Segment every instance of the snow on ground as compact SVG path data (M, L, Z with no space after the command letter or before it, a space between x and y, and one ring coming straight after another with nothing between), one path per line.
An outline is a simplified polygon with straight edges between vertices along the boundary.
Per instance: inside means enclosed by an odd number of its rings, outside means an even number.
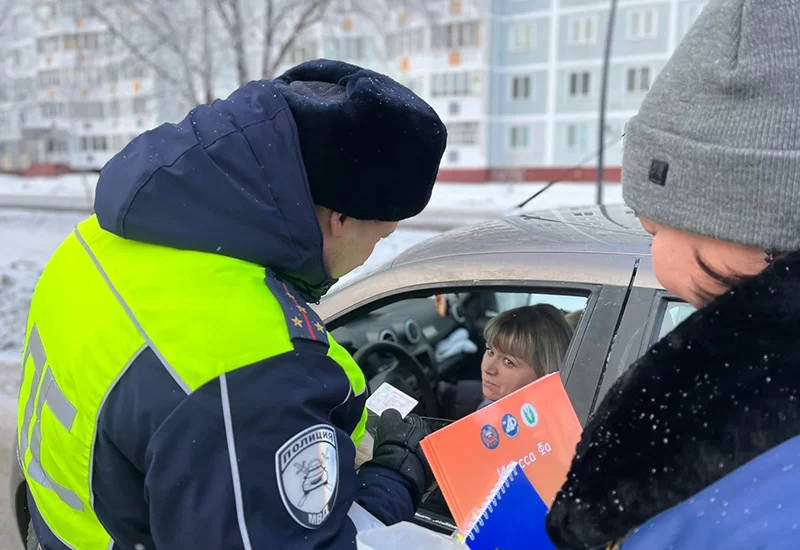
M0 209L0 362L17 361L30 293L47 258L83 215L75 213L65 213ZM427 210L438 216L447 210L467 223L471 212L480 217L492 217L513 211L518 204L542 188L544 184L442 184L436 185ZM0 174L0 196L41 196L51 201L75 199L91 203L97 178L97 174L73 174L50 178L24 178ZM590 184L560 182L546 191L527 206L526 211L563 206L576 206L594 203L596 189ZM365 265L342 279L341 284L386 262L407 248L435 234L435 231L415 231L403 229L378 244L375 253ZM605 190L605 203L610 204L622 202L620 185L610 183Z
M37 194L43 194L63 197L70 196L80 196L92 195L99 175L92 173L85 174L70 174L54 177L36 177L26 178L5 174L0 174L0 194L28 195Z
M488 184L436 184L427 210L439 212L444 210L486 212L511 211L517 205L544 187L545 183L528 183L524 184L504 183L492 183ZM15 176L0 174L0 196L25 197L37 196L69 198L81 205L92 203L97 178L97 174L71 174L50 178L22 178ZM595 202L595 185L588 183L559 182L546 191L527 206L526 210L544 209L561 206L581 206ZM612 183L605 186L604 197L604 204L613 204L622 202L621 185Z
M29 299L39 275L45 263L61 242L84 216L76 213L46 212L42 211L36 212L0 209L0 363L17 363L24 335ZM0 385L6 382L2 371L0 371Z
M341 279L331 290L333 290L354 278L371 271L390 261L402 252L414 245L436 235L438 232L430 231L402 230L398 230L389 237L379 242L371 256L366 263Z
M17 211L0 209L0 549L20 548L21 544L12 514L13 507L9 501L8 480L10 476L16 429L18 387L20 374L19 363L30 297L41 270L49 257L82 217L78 214L68 213Z
M23 342L30 297L43 267L60 243L83 217L83 214L38 211L0 210L0 364L18 364L20 357L20 351ZM407 248L435 234L435 232L400 230L378 244L372 257L361 267L341 280L338 284L342 284L353 277L370 270L388 261ZM9 390L16 386L16 370L10 379L6 380L6 369L0 369L0 394L5 390L5 384L10 384Z
M84 215L78 213L0 209L0 364L18 361L30 295L40 272L49 257L63 239ZM454 216L464 219L469 218L469 213L484 213L487 218L513 211L515 206L542 188L544 184L440 184L435 186L428 210L437 214L451 210ZM92 195L97 176L93 174L74 174L51 178L23 178L0 174L0 195L41 195L51 200L66 200L70 197L85 199ZM373 255L366 264L340 281L339 285L388 261L409 247L437 233L432 231L402 229L378 244ZM525 208L531 210L567 206L576 206L594 203L594 185L561 182L546 191ZM622 202L620 185L610 184L605 189L605 203L610 204Z

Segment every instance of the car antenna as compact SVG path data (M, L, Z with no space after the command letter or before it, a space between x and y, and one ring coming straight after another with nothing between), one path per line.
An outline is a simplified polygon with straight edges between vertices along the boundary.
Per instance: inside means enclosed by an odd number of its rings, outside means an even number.
M566 175L571 173L575 170L580 168L587 162L598 156L599 152L599 149L584 158L571 168L565 169L564 176L554 179L546 184L544 187L538 190L531 196L518 205L513 208L511 215L518 213L528 204L557 183L564 181ZM624 133L619 136L609 141L605 146L608 147L612 146L622 139L625 135Z

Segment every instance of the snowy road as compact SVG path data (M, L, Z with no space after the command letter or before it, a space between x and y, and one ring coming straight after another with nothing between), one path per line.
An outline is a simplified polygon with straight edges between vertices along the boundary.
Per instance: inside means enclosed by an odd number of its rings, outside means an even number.
M29 299L39 274L48 257L82 217L78 214L0 210L0 548L9 550L20 548L16 527L11 515L11 505L8 501L8 485L16 426L16 405L19 374L19 356L24 334Z
M39 275L47 260L62 241L85 215L65 212L10 210L0 208L0 549L7 550L18 548L16 529L10 514L11 506L8 500L8 485L14 440L20 352L24 336L29 301ZM369 270L390 259L405 249L436 233L429 232L401 230L378 244L372 258L351 277L364 270Z

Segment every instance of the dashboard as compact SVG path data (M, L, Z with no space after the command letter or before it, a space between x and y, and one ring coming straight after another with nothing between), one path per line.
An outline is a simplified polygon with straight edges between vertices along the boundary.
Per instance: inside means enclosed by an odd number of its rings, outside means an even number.
M334 338L352 354L367 344L380 341L387 341L400 345L418 360L430 384L435 385L442 376L447 374L452 363L457 363L462 358L454 357L437 364L435 353L436 347L440 342L459 328L470 328L468 319L463 313L460 303L452 301L448 312L443 316L438 313L434 298L414 298L400 301L373 311L347 324L332 331ZM381 364L365 367L365 375L368 380L380 372Z

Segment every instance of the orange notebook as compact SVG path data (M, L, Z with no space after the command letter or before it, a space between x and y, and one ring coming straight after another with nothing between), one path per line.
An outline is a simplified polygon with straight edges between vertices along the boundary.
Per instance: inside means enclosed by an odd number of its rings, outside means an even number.
M423 440L421 445L456 523L462 532L467 528L506 466L516 460L548 508L564 482L581 435L582 429L557 372L542 378L496 402L435 432Z

